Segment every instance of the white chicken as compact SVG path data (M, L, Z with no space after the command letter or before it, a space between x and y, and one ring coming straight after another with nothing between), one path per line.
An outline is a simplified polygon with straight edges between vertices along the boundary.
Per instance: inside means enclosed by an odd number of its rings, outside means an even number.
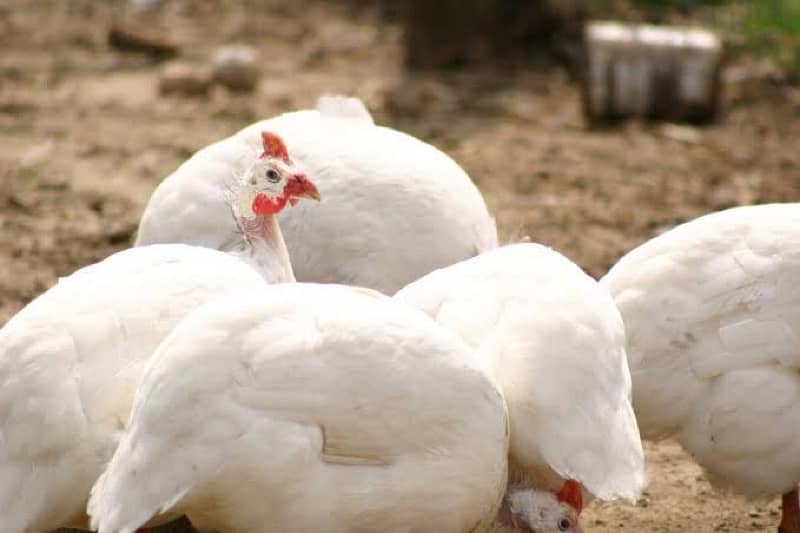
M161 183L152 196L140 222L136 244L185 243L225 250L237 234L222 196L231 179L240 174L260 146L259 131L271 130L283 137L296 161L316 184L327 201L311 209L301 207L283 212L279 217L298 281L338 283L368 287L390 294L432 270L470 257L497 246L496 227L478 190L467 175L451 158L432 146L403 133L374 124L363 104L355 98L321 97L316 109L288 113L250 125L232 136L200 150Z
M495 375L508 404L511 435L509 458L510 467L508 491L498 521L519 531L540 533L579 531L578 516L582 507L582 493L578 482L591 494L602 499L637 498L645 483L643 451L630 400L630 378L624 347L625 337L621 318L609 294L572 262L550 249L536 244L518 244L502 247L429 274L398 292L395 298L420 308L442 325L458 334L476 350L490 374Z
M800 479L800 282L800 204L775 204L735 208L710 214L681 225L641 245L622 258L602 280L620 308L626 327L629 359L632 374L634 407L644 438L675 437L705 469L713 484L753 498L783 494L783 514L780 526L782 533L800 533L797 486Z
M85 509L91 487L114 450L129 413L133 395L145 361L182 316L208 301L233 291L265 285L265 281L292 281L292 272L274 215L287 203L302 197L319 198L315 187L303 174L296 172L278 137L264 134L265 151L243 174L231 207L242 231L230 255L205 248L174 244L136 248L120 252L103 261L77 271L31 302L0 330L0 522L3 533L38 533L66 526L81 527L86 525Z
M340 533L387 531L399 533L457 533L487 531L504 495L507 470L508 429L504 398L464 342L417 311L372 290L333 285L285 284L265 287L208 304L183 320L159 347L138 389L129 427L106 471L97 481L88 507L93 526L101 533L130 533L157 513L177 507L198 527L233 533Z

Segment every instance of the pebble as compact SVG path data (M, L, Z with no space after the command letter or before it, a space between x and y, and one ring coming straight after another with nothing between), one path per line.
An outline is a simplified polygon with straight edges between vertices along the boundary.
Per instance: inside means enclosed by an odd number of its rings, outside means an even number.
M259 72L257 64L257 53L255 49L249 46L241 45L229 45L218 48L213 55L212 61L213 77L216 82L232 90L241 91L252 91L256 86L259 76Z
M160 94L165 95L177 94L187 96L203 96L207 95L212 84L212 72L206 67L180 62L170 62L165 65L161 73L159 81L159 90Z

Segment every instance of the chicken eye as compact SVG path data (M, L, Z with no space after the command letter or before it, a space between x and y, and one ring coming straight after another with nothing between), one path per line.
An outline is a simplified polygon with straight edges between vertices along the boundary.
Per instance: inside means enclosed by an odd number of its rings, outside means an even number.
M558 523L558 527L559 531L566 531L571 528L572 524L570 520L567 518L561 518Z
M276 183L281 180L280 179L280 175L273 169L269 169L266 173L266 179L272 183Z

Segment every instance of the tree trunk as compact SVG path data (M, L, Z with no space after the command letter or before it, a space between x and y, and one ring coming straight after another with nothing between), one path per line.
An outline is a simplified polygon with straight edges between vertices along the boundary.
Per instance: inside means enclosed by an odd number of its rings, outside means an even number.
M406 64L414 68L438 68L463 65L501 58L520 52L548 49L554 37L568 27L579 27L582 21L583 13L579 3L568 1L536 0L406 0L404 17Z

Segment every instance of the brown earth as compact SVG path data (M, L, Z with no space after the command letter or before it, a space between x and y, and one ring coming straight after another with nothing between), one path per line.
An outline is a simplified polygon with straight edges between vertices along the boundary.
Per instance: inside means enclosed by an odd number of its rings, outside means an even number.
M0 324L64 274L128 246L145 202L156 184L194 151L252 122L290 109L310 107L320 92L344 92L360 96L374 112L377 121L409 132L446 150L470 172L495 213L504 239L527 235L564 252L594 275L601 275L620 255L665 227L708 211L744 203L796 200L800 197L800 91L777 82L760 63L738 63L728 69L727 111L721 124L701 129L631 122L614 129L589 130L582 121L577 90L563 70L485 70L443 75L409 75L402 70L400 30L370 10L349 8L337 2L276 0L239 4L226 0L169 0L153 15L133 17L121 2L83 0L0 0ZM585 514L587 531L774 531L778 520L777 501L754 503L713 491L698 467L673 443L646 445L651 484L640 504L594 503ZM157 87L159 67L107 47L106 32L114 20L124 20L164 34L180 45L182 59L203 62L217 44L243 42L257 46L263 60L263 77L255 95L230 94L215 88L207 98L159 97Z

